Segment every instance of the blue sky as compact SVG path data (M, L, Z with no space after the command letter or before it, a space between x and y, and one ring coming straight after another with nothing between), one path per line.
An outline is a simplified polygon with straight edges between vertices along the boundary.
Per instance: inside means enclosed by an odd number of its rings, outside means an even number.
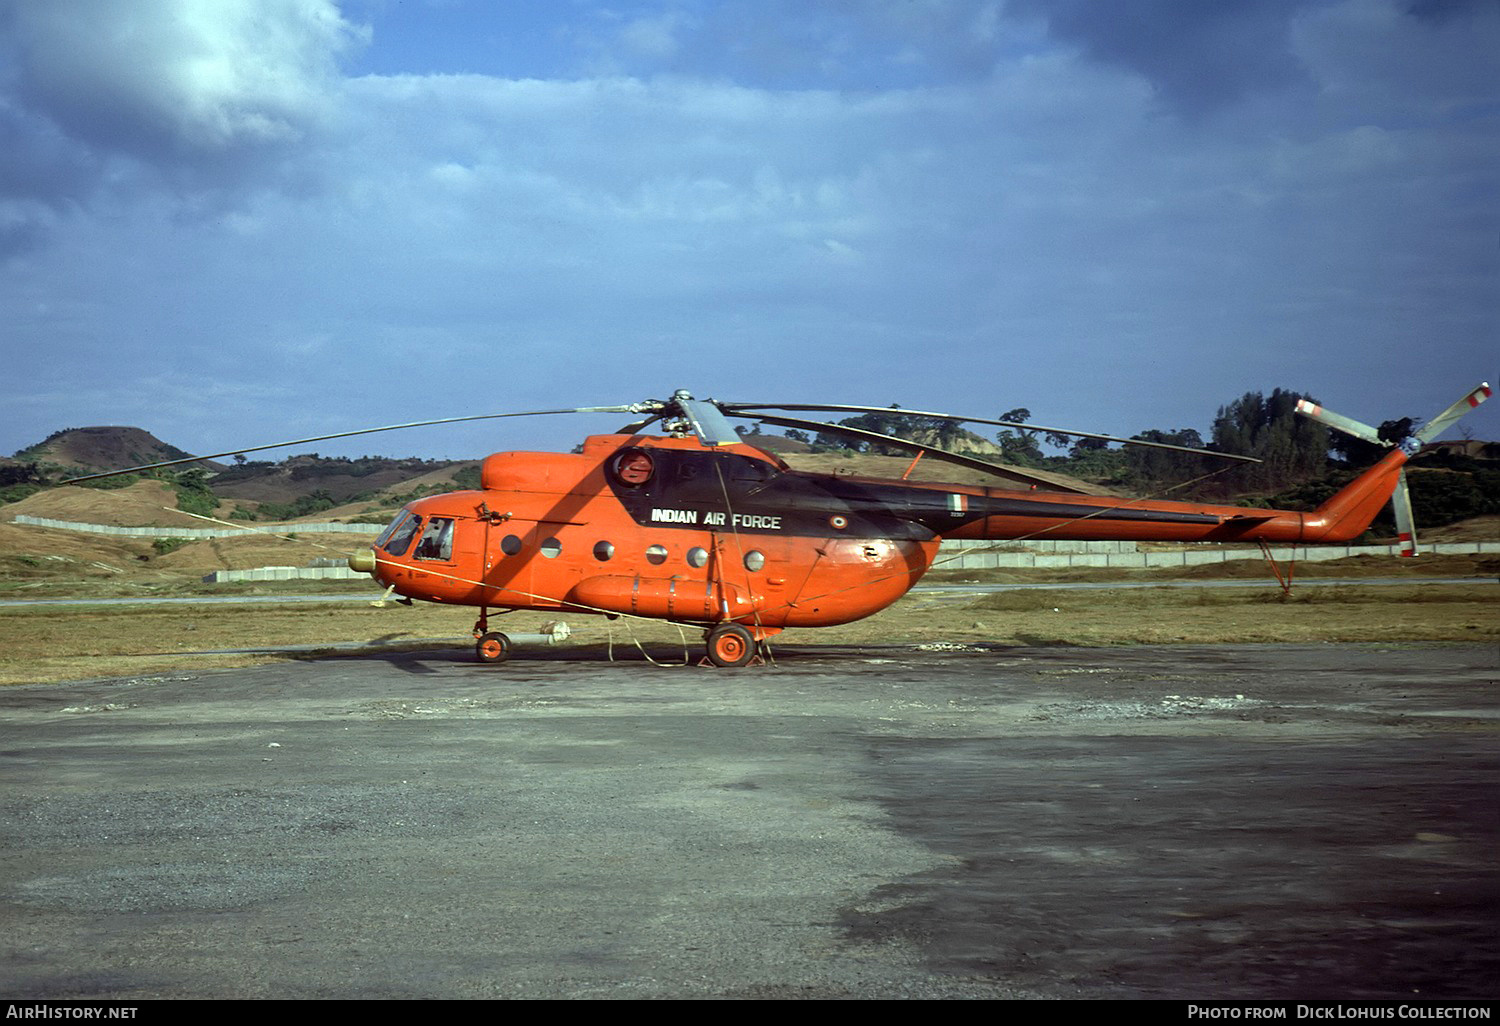
M457 0L0 0L0 340L8 360L0 448L5 455L62 427L130 423L198 453L424 417L625 403L682 389L729 400L890 404L987 416L1025 405L1038 421L1118 434L1209 425L1218 406L1249 390L1296 389L1363 421L1433 414L1500 367L1500 4L1490 0L862 0L479 3ZM622 419L597 416L448 427L308 446L322 452L471 457L506 448L563 448ZM1465 421L1478 437L1500 438L1500 400Z

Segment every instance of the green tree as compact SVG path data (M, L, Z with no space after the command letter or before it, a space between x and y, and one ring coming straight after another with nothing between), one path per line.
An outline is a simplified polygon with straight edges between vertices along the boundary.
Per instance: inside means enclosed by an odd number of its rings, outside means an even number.
M1038 466L1044 457L1035 432L1020 428L1014 429L1006 428L995 434L1002 451L1001 462L1020 466ZM1015 408L999 415L998 420L1023 424L1031 418L1031 412L1026 408Z
M1144 446L1126 446L1124 450L1132 476L1146 482L1181 482L1205 474L1211 458L1191 454ZM1180 428L1170 432L1152 429L1131 436L1137 440L1194 448L1203 448L1203 441L1198 431L1190 428Z
M1326 471L1330 441L1328 428L1316 421L1297 415L1295 409L1298 400L1318 401L1300 393L1276 389L1268 397L1258 392L1250 392L1220 408L1212 429L1212 449L1257 457L1262 463L1237 466L1223 476L1239 490L1274 491L1320 476Z
M860 430L898 437L908 428L909 419L896 414L868 413L840 420L839 424ZM819 433L818 440L837 439L836 445L841 448L887 455L899 454L902 450L875 442L865 442L857 439L829 436ZM895 403L889 408L895 410L900 409Z
M205 472L201 469L194 468L177 473L171 483L178 496L178 508L186 512L207 516L212 514L221 502L208 485Z

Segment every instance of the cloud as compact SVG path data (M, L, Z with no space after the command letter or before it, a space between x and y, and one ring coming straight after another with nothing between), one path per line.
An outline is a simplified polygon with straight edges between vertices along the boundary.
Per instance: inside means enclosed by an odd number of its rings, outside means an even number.
M356 40L356 32L327 0L179 0L142 5L132 0L65 0L13 7L12 24L21 60L19 90L35 111L50 117L74 139L102 148L129 152L150 161L280 143L298 138L325 115L336 80L336 57Z
M1008 15L1040 21L1054 40L1077 47L1086 58L1136 73L1151 83L1165 108L1196 118L1266 94L1289 93L1304 97L1312 90L1344 90L1339 98L1386 112L1441 97L1455 101L1495 92L1493 55L1500 44L1500 7L1489 0L1317 0L1133 0L1129 3L1096 3L1089 0L1009 0Z
M1078 47L1088 58L1129 70L1149 80L1169 107L1195 115L1218 109L1258 90L1286 87L1302 74L1289 43L1291 21L1300 9L1320 0L1132 0L1128 3L1095 3L1088 0L1010 0L1008 13L1043 20L1052 38Z
M1308 10L1295 21L1292 39L1295 52L1314 79L1324 105L1336 105L1346 118L1395 120L1415 115L1468 116L1500 101L1500 75L1496 74L1496 53L1500 53L1500 4L1451 2L1421 4L1409 10L1386 0L1348 0Z
M659 61L671 58L679 48L678 34L684 17L678 13L670 13L659 16L633 19L625 25L620 34L620 39L629 49L647 59Z
M635 16L627 18L606 7L596 12L593 22L573 33L587 54L588 74L648 76L665 73L778 89L867 89L974 81L984 78L1008 49L1013 49L1015 34L1005 20L1000 0L759 0L754 4L730 3L637 5Z
M1132 4L769 1L762 5L643 4L609 20L575 4L554 25L532 10L526 38L570 41L532 67L567 68L533 78L427 73L339 75L338 60L360 37L325 3L190 8L201 20L168 30L146 18L163 69L203 46L238 70L203 76L75 67L69 85L33 66L43 46L61 47L67 27L7 14L0 41L33 63L0 60L0 234L37 246L0 278L9 337L59 355L17 370L13 385L65 410L74 369L86 365L123 393L109 414L106 389L78 397L89 409L17 429L16 448L65 423L139 417L145 396L214 380L211 449L338 424L415 420L435 412L620 402L684 385L739 398L819 396L982 411L1017 405L1085 413L1101 431L1196 423L1245 388L1293 387L1335 398L1351 373L1388 380L1417 337L1434 340L1412 376L1445 378L1429 406L1449 401L1493 342L1494 132L1482 120L1490 13L1466 6L1417 18L1396 0L1214 5L1181 21L1173 4L1145 3L1162 38L1116 21ZM351 373L369 384L297 401L297 383ZM433 51L384 53L377 65L429 67ZM488 13L462 26L484 42L511 22ZM138 6L106 4L102 24L114 32ZM1256 53L1226 52L1240 28ZM498 445L482 433L450 452Z
M0 224L37 231L45 220L36 204L60 209L71 203L87 203L103 191L117 193L162 182L185 193L242 188L276 172L276 160L326 124L339 94L338 59L363 38L330 0L160 0L146 5L132 0L57 0L49 3L8 5L0 19L0 55L10 69L0 80L0 156Z

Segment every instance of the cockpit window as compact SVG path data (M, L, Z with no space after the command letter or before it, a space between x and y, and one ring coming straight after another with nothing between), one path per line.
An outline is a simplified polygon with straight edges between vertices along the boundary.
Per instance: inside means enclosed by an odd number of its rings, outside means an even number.
M454 519L445 517L432 517L421 539L413 553L414 558L426 560L451 560Z
M422 517L407 513L393 524L382 537L387 538L384 547L388 555L399 556L404 554L416 535L422 523Z
M381 533L374 543L374 548L383 548L388 540L393 536L399 526L403 524L410 515L407 511L402 510Z

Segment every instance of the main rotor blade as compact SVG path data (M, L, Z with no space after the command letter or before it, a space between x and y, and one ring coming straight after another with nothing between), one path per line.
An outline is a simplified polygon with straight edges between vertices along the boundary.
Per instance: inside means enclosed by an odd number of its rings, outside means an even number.
M1088 494L1085 490L1064 485L1059 482L1006 466L998 465L926 444L847 426L761 413L740 413L725 407L725 415L757 420L774 425L804 429L887 445L908 451L925 453L953 464L980 471L1009 480L1048 490Z
M638 412L627 406L613 406L516 412L433 419L329 434L236 449L209 455L198 455L72 478L59 482L64 484L88 481L231 456L328 440L424 426L514 417L584 413L623 413Z
M1262 463L1260 459L1248 456L1158 442L1126 438L1096 433L1050 427L1043 425L886 407L825 404L765 404L719 403L724 412L740 415L737 411L767 409L820 412L857 412L934 418L963 423L982 424L1013 428L1029 431L1059 434L1143 447L1151 447L1250 463Z
M1436 437L1469 411L1489 399L1493 393L1488 383L1481 383L1478 387L1443 411L1414 433L1414 437L1423 444Z

